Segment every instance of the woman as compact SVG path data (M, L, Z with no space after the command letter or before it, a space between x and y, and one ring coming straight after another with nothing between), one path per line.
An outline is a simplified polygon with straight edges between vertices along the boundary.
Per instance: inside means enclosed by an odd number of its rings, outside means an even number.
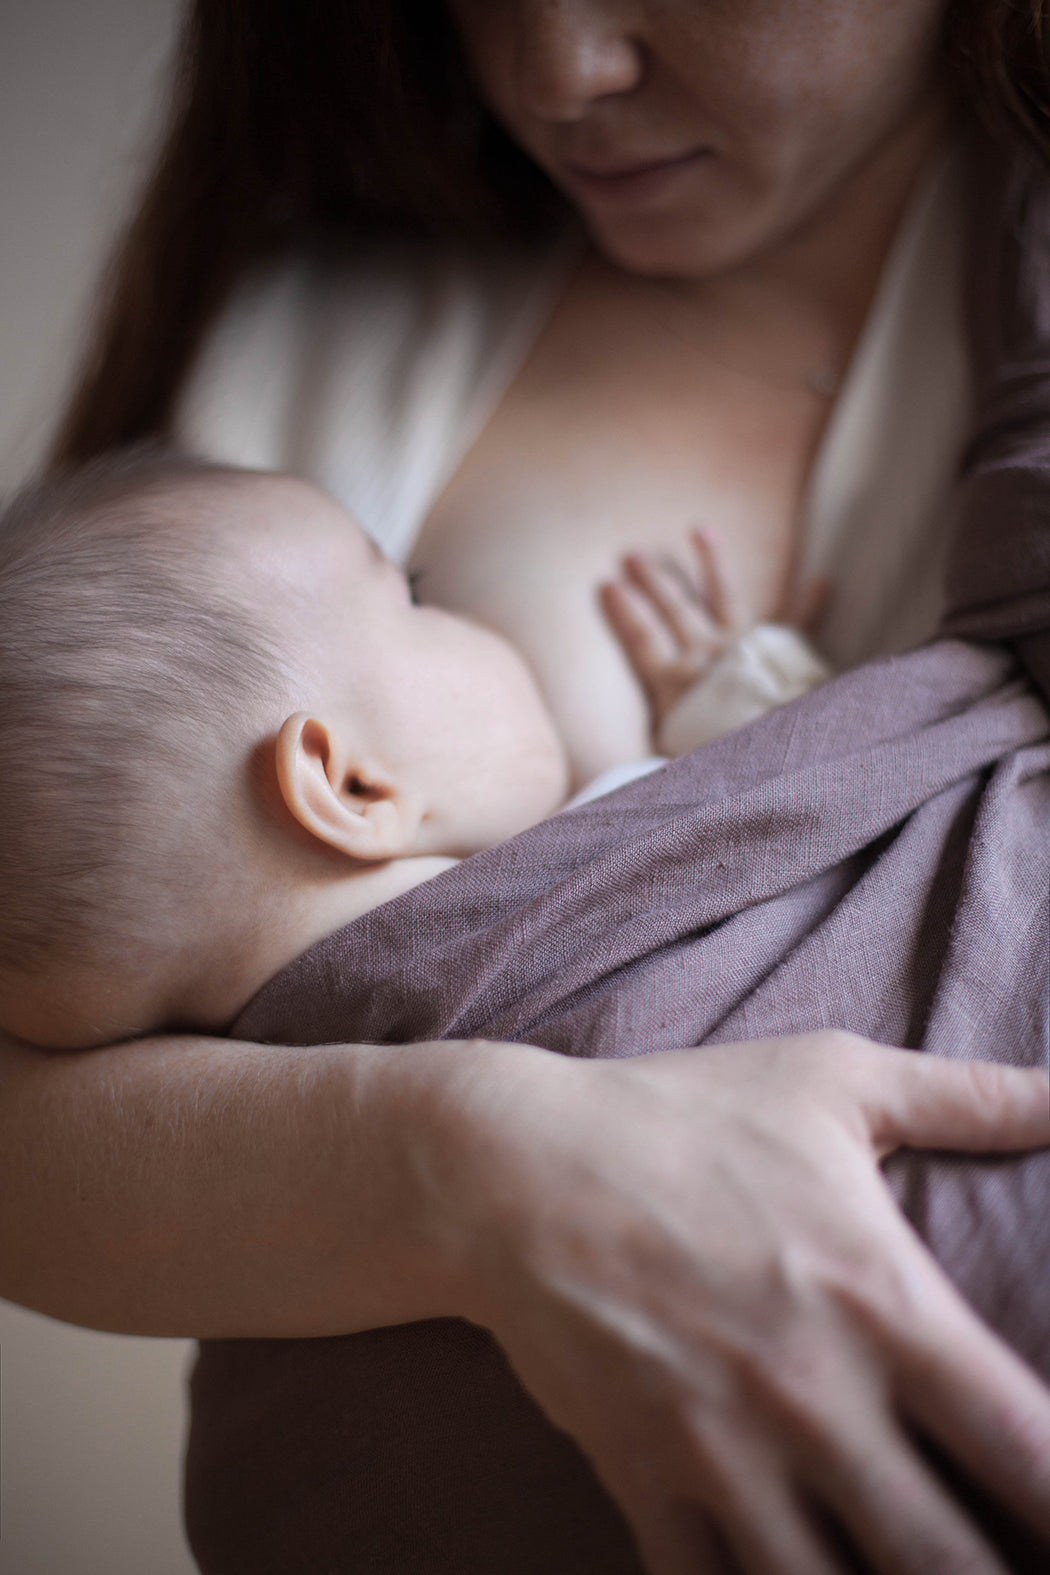
M1049 1537L1050 1411L1040 1386L967 1312L902 1225L876 1175L876 1158L899 1144L1011 1148L1045 1141L1045 1083L920 1060L814 1034L704 1056L660 1055L630 1068L559 1060L519 1046L444 1042L420 1053L346 1045L305 1053L172 1039L55 1062L12 1046L5 1052L5 1292L51 1313L103 1327L208 1336L333 1334L455 1313L494 1330L535 1399L579 1442L629 1519L647 1566L658 1574L705 1567L723 1544L747 1570L840 1568L818 1532L814 1498L879 1570L998 1568L953 1500L913 1452L904 1423L920 1428ZM459 0L449 8L465 50L437 7L251 6L199 7L172 136L127 248L107 326L56 450L65 461L195 420L178 402L209 325L249 266L323 228L363 240L398 232L428 237L560 234L567 196L595 243L565 266L531 353L431 498L415 551L430 595L502 623L524 646L552 695L581 779L639 751L642 705L590 605L592 585L645 517L653 544L668 546L698 513L720 530L747 621L773 613L800 561L800 500L896 230L953 117L946 57L990 81L981 102L1011 123L1037 124L1040 11L924 0L801 0L737 5ZM761 1225L734 1237L734 1285L719 1285L722 1223L741 1193L763 1200ZM558 1228L559 1200L587 1185L586 1241ZM900 640L932 633L934 595ZM599 679L617 698L596 718L587 699ZM770 1331L768 1289L789 1287ZM196 367L198 409L207 409L207 365ZM488 111L465 84L465 53ZM825 1375L841 1375L830 1407Z

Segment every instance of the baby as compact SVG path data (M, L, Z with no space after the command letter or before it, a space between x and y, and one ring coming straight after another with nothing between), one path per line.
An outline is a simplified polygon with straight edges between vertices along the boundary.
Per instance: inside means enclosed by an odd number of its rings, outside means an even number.
M227 470L169 456L141 455L105 462L23 493L0 524L0 771L5 788L0 830L0 1028L39 1046L80 1049L168 1027L222 1030L269 977L321 938L460 859L514 835L565 804L569 786L565 749L527 666L493 630L413 601L406 578L333 500L291 477ZM825 672L791 630L770 629L734 641L710 542L699 536L693 544L710 586L707 602L684 575L637 556L602 593L607 615L651 700L657 736L680 752L710 736L712 708L732 725L818 682Z

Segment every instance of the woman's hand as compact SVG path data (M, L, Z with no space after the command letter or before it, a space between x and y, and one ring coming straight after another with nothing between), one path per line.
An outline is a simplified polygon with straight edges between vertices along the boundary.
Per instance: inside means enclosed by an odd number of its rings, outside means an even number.
M0 1041L0 1293L60 1318L125 1332L216 1336L329 1334L451 1313L491 1327L534 1397L579 1442L631 1522L652 1575L696 1575L715 1566L712 1537L722 1537L746 1571L793 1575L838 1568L819 1548L808 1504L832 1513L885 1575L998 1569L917 1455L905 1427L915 1424L1050 1538L1050 1397L960 1300L898 1213L876 1166L898 1144L1010 1150L1050 1143L1046 1082L1037 1075L886 1050L835 1033L614 1061L580 1063L527 1047L472 1042L289 1050L181 1037L56 1058Z
M1050 1394L962 1301L900 1214L877 1166L898 1145L985 1151L1032 1148L1050 1143L1047 1083L1041 1075L884 1049L843 1034L824 1034L612 1062L536 1061L510 1047L495 1047L442 1105L441 1143L417 1172L432 1214L450 1221L446 1254L469 1273L457 1309L494 1330L524 1383L553 1420L577 1440L628 1517L651 1575L691 1575L722 1567L715 1549L722 1545L752 1575L814 1575L843 1568L819 1532L822 1516L843 1528L874 1570L890 1575L1001 1571L1001 1566L917 1452L910 1430L921 1431L1050 1539Z

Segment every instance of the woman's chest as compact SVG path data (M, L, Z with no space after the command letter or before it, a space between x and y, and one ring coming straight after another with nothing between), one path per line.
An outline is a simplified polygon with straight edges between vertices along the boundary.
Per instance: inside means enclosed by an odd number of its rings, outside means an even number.
M579 780L649 752L648 721L640 693L604 622L596 591L626 550L642 547L682 559L689 528L701 523L718 534L726 575L754 618L773 615L790 573L803 494L829 406L802 378L757 376L752 348L688 335L676 319L667 324L648 299L584 288L569 292L526 363L430 513L411 560L421 574L423 598L481 619L505 632L530 659L563 732Z

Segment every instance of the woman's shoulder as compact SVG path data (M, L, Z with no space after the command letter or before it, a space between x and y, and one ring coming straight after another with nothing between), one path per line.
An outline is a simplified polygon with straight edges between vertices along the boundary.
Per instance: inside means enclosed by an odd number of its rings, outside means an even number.
M209 458L257 468L277 468L282 449L281 430L292 381L292 370L300 356L312 282L312 262L306 255L274 258L242 281L206 338L183 388L176 416L176 436L183 445Z
M497 393L528 347L579 249L575 237L565 236L539 247L473 249L460 245L380 240L350 246L320 245L272 259L241 283L210 334L185 385L176 421L177 439L195 451L226 463L295 471L321 483L354 509L392 552L446 465L449 453Z

